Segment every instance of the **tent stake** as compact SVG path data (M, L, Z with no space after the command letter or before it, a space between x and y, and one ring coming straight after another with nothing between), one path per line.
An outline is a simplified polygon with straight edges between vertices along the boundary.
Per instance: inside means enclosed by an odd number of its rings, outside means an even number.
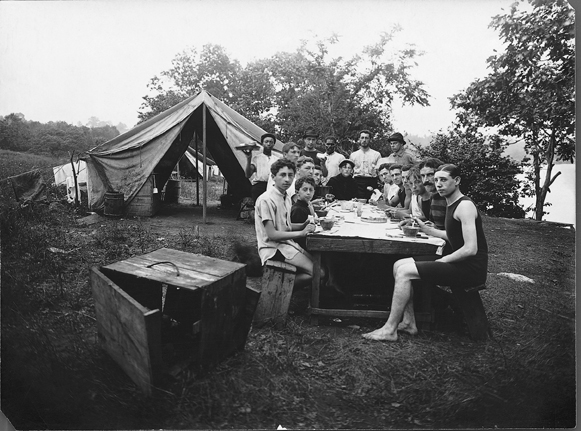
M206 224L207 200L207 174L206 169L207 163L206 156L207 144L206 121L206 107L205 103L202 104L203 108L203 223Z

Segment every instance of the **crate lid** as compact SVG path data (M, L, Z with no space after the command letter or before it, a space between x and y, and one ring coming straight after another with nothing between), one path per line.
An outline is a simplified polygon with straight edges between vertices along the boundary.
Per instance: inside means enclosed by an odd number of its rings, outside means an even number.
M215 284L228 277L238 271L245 272L243 264L167 248L162 248L151 252L101 267L108 270L157 281L175 286L194 290Z

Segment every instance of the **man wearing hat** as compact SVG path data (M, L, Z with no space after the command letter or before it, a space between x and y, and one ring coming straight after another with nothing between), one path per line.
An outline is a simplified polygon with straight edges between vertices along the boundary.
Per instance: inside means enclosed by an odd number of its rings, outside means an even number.
M371 132L367 130L360 130L358 144L359 142L360 149L352 153L349 158L355 163L354 174L354 179L358 187L357 197L363 199L369 199L373 191L377 186L377 163L381 156L379 152L370 148L371 138Z
M273 163L281 157L272 152L276 139L275 135L271 133L264 133L261 137L262 152L252 156L252 150L250 149L243 150L247 158L247 164L245 172L247 178L251 178L253 174L255 174L251 181L252 186L251 191L251 196L254 201L263 193L266 191L268 181L270 177L270 168Z
M305 146L301 151L301 156L309 157L313 159L315 165L322 167L323 171L323 176L327 175L325 166L321 163L321 159L320 157L324 154L319 153L315 147L317 139L319 135L314 129L308 128L303 135L303 139Z
M331 192L337 200L350 200L357 197L357 184L353 177L353 173L355 164L352 160L346 159L339 163L339 167L340 173L337 175L329 179L327 186L332 187Z
M391 135L388 139L391 148L391 152L386 161L388 163L395 163L403 166L408 165L414 165L416 161L414 156L410 153L404 150L404 147L406 144L402 134L398 132Z

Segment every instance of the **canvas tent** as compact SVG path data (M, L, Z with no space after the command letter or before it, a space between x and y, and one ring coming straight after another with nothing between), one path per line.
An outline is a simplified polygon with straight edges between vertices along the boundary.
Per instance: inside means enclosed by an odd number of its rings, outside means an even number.
M192 178L203 178L203 154L197 152L191 147L188 148L179 162L179 173L183 176L188 176ZM217 170L219 171L218 167L214 160L213 160L206 156L207 169L206 170L208 178L211 175L218 175Z
M74 163L75 169L75 174L77 177L77 186L75 191L75 183L71 163L66 163L59 166L53 167L53 173L55 181L55 185L65 185L67 192L67 199L69 202L73 202L77 196L80 200L81 185L85 185L87 181L87 174L86 163L81 160Z
M229 185L229 191L234 195L240 197L250 196L250 181L245 177L246 157L243 152L235 149L239 145L254 141L259 142L261 136L265 131L207 92L203 90L198 93L119 136L88 151L86 157L88 177L88 194L89 208L95 211L104 207L105 195L108 191L123 193L126 204L131 202L152 173L156 174L157 186L160 190L170 177L174 167L196 137L205 159L209 150ZM284 144L277 139L273 151L280 153Z

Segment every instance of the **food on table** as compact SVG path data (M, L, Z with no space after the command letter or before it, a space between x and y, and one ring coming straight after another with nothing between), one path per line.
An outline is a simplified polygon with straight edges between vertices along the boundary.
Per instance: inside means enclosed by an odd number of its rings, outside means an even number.
M361 217L361 221L369 222L374 223L385 223L389 220L388 219L385 213L377 211L363 211Z

